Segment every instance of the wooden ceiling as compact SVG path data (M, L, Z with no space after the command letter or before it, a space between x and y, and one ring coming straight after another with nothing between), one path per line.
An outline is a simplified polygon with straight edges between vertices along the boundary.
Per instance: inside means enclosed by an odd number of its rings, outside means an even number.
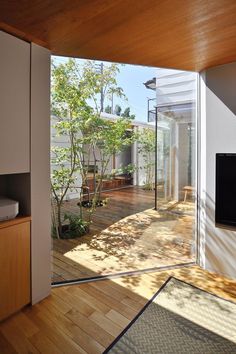
M6 31L49 48L53 54L120 62L198 71L209 67L234 61L236 60L236 0L54 0L0 0L0 27Z

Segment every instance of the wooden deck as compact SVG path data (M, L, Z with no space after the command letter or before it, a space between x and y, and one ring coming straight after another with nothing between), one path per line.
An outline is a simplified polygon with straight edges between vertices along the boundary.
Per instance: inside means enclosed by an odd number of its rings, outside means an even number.
M52 295L35 306L29 306L0 324L0 354L31 353L50 354L54 353L87 354L100 354L138 313L152 296L170 276L174 276L212 293L222 297L236 302L236 281L202 270L198 266L186 267L135 276L128 276L114 280L106 280L71 286L56 288L52 290Z
M154 192L135 187L105 193L104 197L109 198L108 206L98 208L89 234L76 239L64 240L53 239L52 262L52 282L85 278L122 272L132 271L177 264L187 263L194 260L193 237L193 203L185 203L183 213L176 209L179 213L158 213L151 209L154 205ZM64 210L77 213L78 208L75 200L64 204ZM190 206L190 214L188 208Z

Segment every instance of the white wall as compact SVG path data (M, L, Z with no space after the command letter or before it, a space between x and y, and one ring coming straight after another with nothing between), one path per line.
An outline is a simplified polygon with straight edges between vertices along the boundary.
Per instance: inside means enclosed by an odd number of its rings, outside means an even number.
M139 148L141 147L139 142L135 141L132 145L131 150L131 163L134 164L134 165L136 169L133 175L133 184L139 186L144 186L146 182L146 175L145 170L146 169L142 168L145 164L145 160L142 153L139 152ZM134 132L137 133L142 134L143 129L147 128L147 126L141 127L143 126L138 126L134 128ZM154 127L150 125L150 128L154 129Z
M63 135L58 136L55 126L59 119L52 115L50 119L51 123L51 147L60 147L67 148L69 145L69 136ZM82 183L82 180L81 175L79 172L75 174L76 178L74 185L76 187L75 189L71 189L67 192L66 197L67 201L68 200L76 198L79 198L81 190L77 187L81 187ZM59 168L55 164L51 164L51 172ZM55 158L54 157L54 154L51 148L51 159ZM70 167L69 162L65 162L65 166L69 168Z
M31 227L31 287L32 303L38 302L50 293L51 285L50 253L51 249L50 226L51 213L50 206L50 52L46 49L34 44L26 42L4 32L0 31L0 45L1 49L0 62L0 159L1 188L1 193L20 202L20 212L27 215L31 213L32 218Z
M201 160L200 197L200 230L201 242L200 255L201 265L208 269L231 277L236 278L236 232L221 228L215 227L215 153L236 153L236 147L236 62L233 63L212 68L207 70L201 74Z
M172 197L176 200L183 200L183 187L189 185L190 183L188 176L189 148L189 139L188 122L195 126L195 107L197 87L197 73L193 72L159 68L156 71L156 97L159 114L158 115L158 125L162 124L166 124L170 132L172 138L171 143L171 154L168 165L167 156L163 157L163 176L165 176L165 187L167 188L169 179L171 180L172 186L167 189L169 189L168 196ZM195 145L192 145L192 174L194 177ZM170 118L172 119L172 123L170 123ZM162 155L160 151L158 155Z
M191 101L195 101L196 93L196 73L194 72L175 70L170 69L158 68L156 71L156 82L157 88L156 92L157 98L157 105L177 104Z
M30 134L29 130L30 122L30 64L30 44L0 30L0 174L21 173L29 172L30 168L29 154L30 146Z
M178 189L178 199L176 200L181 200L182 197L183 199L183 188L188 185L189 185L188 177L188 173L189 153L189 139L188 124L183 123L183 124L179 123L181 124L178 124L178 135L179 135L178 139L179 143L177 155L178 155L178 166L176 166L176 170L178 171L178 186L176 186Z
M131 153L132 147L130 146L128 146L125 150L116 155L116 168L121 168L126 166L132 162L132 160L131 156L132 152Z
M50 197L50 52L46 49L32 43L31 48L31 211L32 219L31 236L32 294L32 304L36 303L48 295L51 289L51 262L50 258L51 246L50 228L51 222Z

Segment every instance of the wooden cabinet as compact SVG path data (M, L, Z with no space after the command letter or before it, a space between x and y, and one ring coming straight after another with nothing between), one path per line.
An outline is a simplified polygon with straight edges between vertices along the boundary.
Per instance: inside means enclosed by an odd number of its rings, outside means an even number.
M22 173L29 172L30 166L30 44L0 30L0 174Z
M0 267L1 273L0 296L0 321L13 313L17 311L30 302L30 217L19 217L13 220L0 223Z

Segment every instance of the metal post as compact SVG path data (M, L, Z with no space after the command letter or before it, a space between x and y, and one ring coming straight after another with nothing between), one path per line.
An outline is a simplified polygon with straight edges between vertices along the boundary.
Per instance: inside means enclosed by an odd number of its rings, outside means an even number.
M157 125L158 121L158 111L156 106L155 109L155 210L157 210L157 185L158 183L157 178L158 180L157 171L157 154L158 150L157 145L157 133L158 123Z

